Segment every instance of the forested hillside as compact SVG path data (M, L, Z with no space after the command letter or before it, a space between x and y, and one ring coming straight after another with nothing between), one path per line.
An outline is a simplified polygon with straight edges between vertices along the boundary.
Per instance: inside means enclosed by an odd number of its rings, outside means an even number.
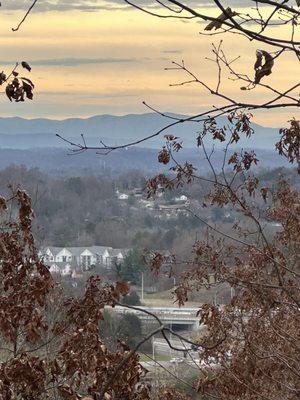
M105 245L117 248L134 247L184 251L196 238L200 238L202 234L203 223L197 219L185 209L197 211L205 221L218 222L223 222L225 227L234 221L237 215L228 208L223 210L202 201L208 190L207 186L196 181L191 185L185 185L164 193L154 199L147 199L147 193L146 188L148 176L142 172L132 170L116 176L106 173L82 176L73 176L53 177L42 172L38 169L12 165L0 171L0 184L2 195L8 194L10 190L7 185L23 187L31 196L36 219L34 223L34 229L35 235L40 245L71 246ZM272 170L261 170L259 176L263 184L270 186L275 185L276 179L280 176L286 176L292 183L296 185L296 172L292 169L277 168ZM122 199L118 198L123 194L129 198ZM180 200L182 194L184 199Z
M62 148L18 149L0 149L0 168L5 168L13 163L31 168L37 167L43 172L57 176L71 176L75 174L79 176L89 175L108 174L118 175L122 172L134 169L141 170L148 174L153 174L159 171L166 171L168 167L164 167L157 165L157 154L158 150L141 148L130 148L124 151L120 150L116 151L104 156L100 156L95 152L84 153L73 155L68 146L64 145ZM203 174L210 170L197 149L184 149L178 155L178 161L183 162L190 160ZM271 150L257 150L256 152L259 159L264 160L264 166L267 168L273 168L281 166L288 167L290 166L286 159L280 157ZM223 152L215 150L213 157L217 170L221 166L223 158Z

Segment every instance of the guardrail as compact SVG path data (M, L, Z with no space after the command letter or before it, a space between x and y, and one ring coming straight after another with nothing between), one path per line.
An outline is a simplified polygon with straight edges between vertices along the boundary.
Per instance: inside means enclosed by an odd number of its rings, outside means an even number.
M193 314L195 317L199 309L197 308L182 308L156 307L152 307L138 306L139 309L147 311L152 312L155 314L157 313L164 314L164 313L169 314L174 313L180 315L185 315L183 314L189 315ZM119 312L142 313L142 311L126 308L121 306L117 306L113 308Z
M115 306L115 311L121 314L128 314L128 313L137 315L144 319L151 319L152 317L141 310L143 310L151 312L156 315L163 320L182 321L189 321L193 323L198 321L198 317L196 315L199 309L193 308L189 308L181 309L177 308L159 307L151 307L139 306L139 310L127 308L120 306Z

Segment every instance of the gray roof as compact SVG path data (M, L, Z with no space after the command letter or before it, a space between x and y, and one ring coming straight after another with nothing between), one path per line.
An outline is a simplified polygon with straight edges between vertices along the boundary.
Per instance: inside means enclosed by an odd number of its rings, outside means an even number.
M88 248L91 249L89 250L96 254L101 255L103 255L106 250L110 252L112 249L113 251L112 247L106 246L92 246Z
M49 249L54 256L55 256L63 249L62 247L48 246L44 248L43 251L43 252L47 249Z
M86 247L81 246L75 247L61 247L47 246L41 251L44 252L48 248L55 257L61 250L65 249L69 251L73 256L80 256L85 250L89 250L92 253L98 255L102 255L107 251L108 251L110 256L116 256L120 253L122 253L124 257L129 251L129 249L113 249L112 247L108 246L84 246Z
M76 256L80 256L82 252L86 251L84 250L90 250L91 252L90 247L65 247L66 249L72 253L72 255Z

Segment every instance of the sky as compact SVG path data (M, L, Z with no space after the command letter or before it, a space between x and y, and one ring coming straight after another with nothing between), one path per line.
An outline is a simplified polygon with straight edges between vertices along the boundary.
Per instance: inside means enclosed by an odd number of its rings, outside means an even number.
M213 38L200 35L201 24L192 21L187 22L155 18L129 7L125 6L122 0L109 1L95 0L48 0L38 1L34 11L16 33L12 31L23 16L26 8L31 4L33 0L3 0L0 12L0 24L1 68L8 72L15 61L26 60L33 67L30 76L36 85L34 101L24 103L11 103L1 95L1 116L17 116L29 118L45 117L61 119L71 117L88 117L93 115L106 114L121 115L131 113L142 113L150 111L142 104L143 100L160 111L188 114L198 113L213 105L222 104L196 84L173 87L169 84L179 83L187 79L182 71L168 71L164 69L172 66L172 61L180 62L183 58L186 66L197 75L214 87L216 83L217 71L215 64L205 58L211 56L211 41L218 42L219 36ZM223 37L223 49L232 58L240 56L236 64L236 70L252 75L256 46L245 39L229 34ZM273 74L265 81L279 89L296 82L298 63L287 57L275 64ZM226 74L221 86L226 94L250 101L266 99L264 91L257 89L246 93L240 90L241 82L232 82ZM266 126L282 126L293 116L296 110L284 110L275 112L263 112L255 114L255 121ZM247 2L231 1L237 6ZM149 0L140 0L141 5ZM213 15L215 9L209 9ZM189 4L198 3L191 0Z

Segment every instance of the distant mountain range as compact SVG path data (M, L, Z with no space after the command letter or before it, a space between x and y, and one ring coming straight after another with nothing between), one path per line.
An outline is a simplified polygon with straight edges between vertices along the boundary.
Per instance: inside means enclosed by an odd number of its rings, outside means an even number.
M101 115L85 119L75 118L63 120L8 118L0 118L0 168L4 168L10 164L25 165L29 167L37 167L45 172L56 175L81 175L103 173L119 174L134 169L151 174L168 170L169 166L165 166L157 162L157 153L164 143L164 134L172 134L179 137L183 142L184 148L178 154L178 161L183 162L188 161L195 165L201 173L208 172L208 166L201 152L196 146L196 137L202 128L202 124L190 123L180 124L164 132L161 136L142 143L138 146L115 151L106 156L102 156L92 151L73 156L69 155L70 146L56 136L56 132L68 139L78 143L81 139L79 135L84 134L87 144L94 146L99 145L101 139L105 144L124 144L151 135L172 121L152 112L148 114L119 116ZM278 129L268 128L252 124L255 133L251 139L242 138L236 147L253 148L257 153L259 159L263 161L263 166L269 168L289 165L286 160L275 153L274 146L279 137ZM223 144L214 143L216 147L212 160L217 168L222 164L223 156ZM208 137L207 148L211 147L213 140ZM219 123L228 122L224 120Z
M146 114L131 114L123 116L103 115L94 116L89 118L72 118L63 120L41 119L25 119L16 117L6 118L0 118L0 148L21 149L27 149L47 147L66 147L66 144L56 136L57 133L68 139L72 140L76 142L80 141L80 135L84 134L88 144L93 146L98 145L100 140L104 141L107 144L122 144L145 137L154 133L168 124L173 121L154 113L148 113ZM202 124L187 122L168 129L161 135L139 145L144 148L160 148L164 142L163 136L168 133L180 137L185 148L194 148L198 132L202 130ZM239 143L239 147L254 147L257 149L269 150L274 149L275 142L278 141L278 129L263 127L256 124L252 124L255 134L251 140L243 138ZM223 119L220 123L224 122L229 123ZM208 138L209 144L213 141Z

